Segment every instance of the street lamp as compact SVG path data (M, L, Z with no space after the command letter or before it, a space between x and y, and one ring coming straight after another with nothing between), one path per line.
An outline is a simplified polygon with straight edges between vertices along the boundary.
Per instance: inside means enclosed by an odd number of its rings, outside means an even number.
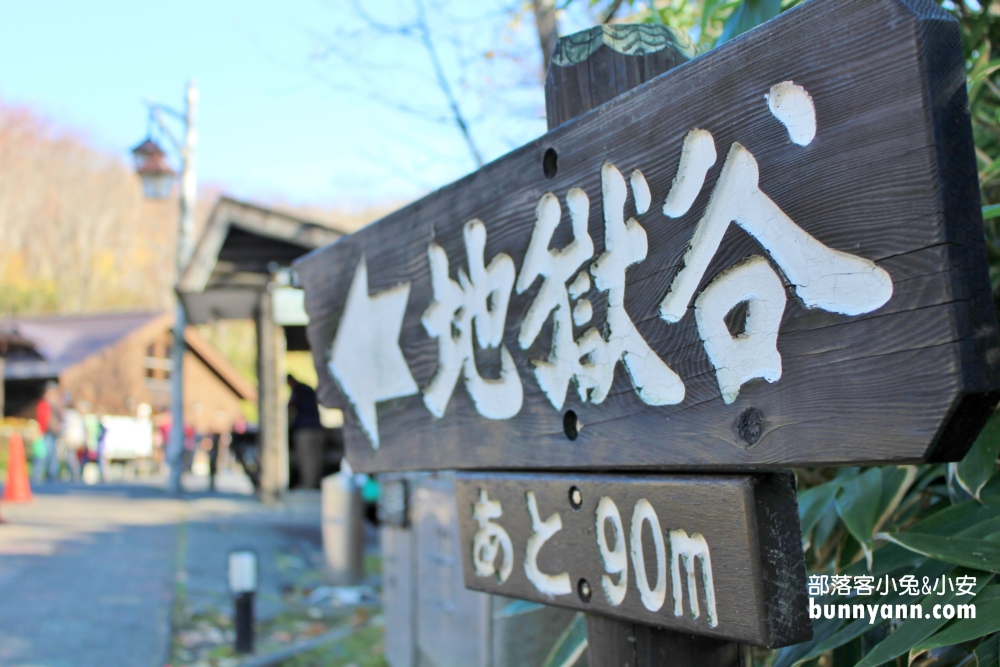
M161 200L169 197L173 179L176 173L167 162L165 153L152 138L148 138L132 150L135 162L136 172L142 179L144 193L147 198Z
M196 200L196 166L195 153L197 138L195 126L198 101L198 92L193 80L188 83L184 112L179 112L159 104L147 102L150 128L157 127L181 157L181 182L179 202L179 222L176 253L176 275L178 281L191 256L193 245L193 217ZM175 494L181 491L181 477L184 448L183 361L186 348L184 337L187 323L186 312L179 297L177 299L171 351L171 429L165 457L170 467L169 490ZM148 138L132 151L135 160L136 172L142 177L144 193L148 198L163 199L169 197L175 172L170 168L164 151L152 138ZM164 117L171 117L183 127L183 142L174 135Z

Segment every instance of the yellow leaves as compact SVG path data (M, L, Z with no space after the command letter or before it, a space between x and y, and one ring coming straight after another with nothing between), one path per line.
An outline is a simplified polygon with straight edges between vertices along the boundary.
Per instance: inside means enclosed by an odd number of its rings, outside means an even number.
M8 313L166 308L171 302L170 282L173 276L173 243L177 222L176 204L145 205L136 177L120 158L95 149L67 130L56 128L29 109L0 105L0 309Z
M95 253L94 264L95 271L100 278L107 278L113 275L116 262L114 254L110 250L101 248Z

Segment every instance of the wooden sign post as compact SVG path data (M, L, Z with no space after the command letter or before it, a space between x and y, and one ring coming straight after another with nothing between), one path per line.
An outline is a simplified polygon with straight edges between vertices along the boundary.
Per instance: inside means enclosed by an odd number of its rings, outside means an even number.
M467 586L591 611L590 649L598 664L655 662L658 650L717 665L737 653L728 640L773 647L805 639L810 631L804 615L804 573L792 483L778 471L791 467L959 460L1000 398L1000 343L989 283L958 23L930 0L811 1L697 59L680 35L656 26L606 26L559 40L546 85L550 132L478 171L297 262L310 318L309 333L324 405L346 408L345 441L353 468L367 472L449 469L494 472L459 475L458 490ZM697 642L653 627L700 635Z

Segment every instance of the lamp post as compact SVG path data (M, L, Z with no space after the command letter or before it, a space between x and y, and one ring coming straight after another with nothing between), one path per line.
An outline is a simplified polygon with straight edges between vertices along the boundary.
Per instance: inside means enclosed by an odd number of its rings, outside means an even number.
M162 105L148 102L150 130L155 126L172 144L181 157L181 180L179 204L179 222L176 252L176 280L191 258L193 239L193 218L196 199L196 146L197 142L196 121L198 91L192 79L187 85L185 111L179 112ZM186 348L184 337L187 319L183 304L177 295L171 354L171 429L165 457L170 467L169 491L180 493L184 448L183 361ZM150 137L133 149L137 173L142 177L144 193L148 198L163 199L169 197L174 173L167 162L166 155L159 145ZM180 122L183 127L183 140L177 139L163 117L169 116Z

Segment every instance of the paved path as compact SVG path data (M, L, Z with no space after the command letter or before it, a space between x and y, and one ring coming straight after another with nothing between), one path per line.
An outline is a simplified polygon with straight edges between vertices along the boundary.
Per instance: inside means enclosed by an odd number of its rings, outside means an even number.
M181 500L168 497L157 487L139 484L89 487L65 484L49 484L34 488L35 501L22 505L0 504L4 523L0 525L0 667L163 667L170 648L170 620L176 592L183 592L189 603L207 608L226 603L225 566L229 548L250 545L266 556L276 548L286 555L301 546L303 565L314 562L319 532L318 497L299 496L278 507L265 508L248 496L237 493L195 494ZM273 614L280 610L281 571L300 565L293 558L265 557L262 569L262 613Z

